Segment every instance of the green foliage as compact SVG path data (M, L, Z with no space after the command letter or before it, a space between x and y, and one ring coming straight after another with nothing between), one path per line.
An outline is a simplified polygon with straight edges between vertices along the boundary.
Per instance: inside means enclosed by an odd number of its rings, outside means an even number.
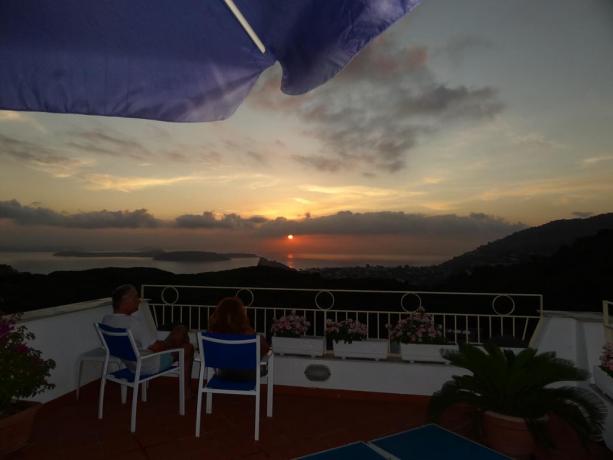
M510 350L504 350L493 344L485 345L485 351L468 344L461 344L459 351L444 350L440 353L453 365L469 370L473 375L454 376L437 392L433 394L429 407L429 416L436 421L446 408L458 403L467 403L483 411L492 411L507 415L525 419L535 438L545 444L552 444L542 423L543 417L549 414L555 414L572 426L584 442L591 437L598 438L601 434L606 410L603 404L594 394L583 388L555 385L550 385L558 382L583 381L589 377L588 372L578 368L570 361L559 358L552 352L538 354L535 349L528 348L517 354Z
M55 366L55 362L51 360L42 360L41 352L28 346L26 343L34 339L34 335L23 325L17 326L18 315L0 317L0 368L2 374L0 380L0 416L8 412L9 408L16 399L31 397L48 389L52 389L55 385L47 382L50 372Z

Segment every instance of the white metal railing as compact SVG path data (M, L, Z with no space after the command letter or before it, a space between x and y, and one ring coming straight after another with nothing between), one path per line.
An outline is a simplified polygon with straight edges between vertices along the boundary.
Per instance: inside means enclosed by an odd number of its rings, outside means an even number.
M186 324L191 330L208 328L208 320L218 301L223 297L233 295L241 297L247 308L251 323L258 333L269 334L273 320L294 311L305 317L311 324L307 336L324 336L326 320L337 321L350 318L366 324L369 338L388 338L387 325L392 325L402 318L408 316L418 307L424 307L432 316L435 323L441 327L448 342L483 343L496 338L521 344L528 345L543 314L543 296L538 294L410 291L343 290L255 287L158 285L142 285L141 296L148 299L156 325L160 327L177 323ZM396 307L391 306L395 299Z

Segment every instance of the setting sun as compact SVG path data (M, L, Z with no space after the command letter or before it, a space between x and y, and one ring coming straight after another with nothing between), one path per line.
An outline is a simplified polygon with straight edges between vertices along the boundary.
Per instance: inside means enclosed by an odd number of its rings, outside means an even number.
M290 240L293 240L294 239L294 235L293 234L289 234L288 236L287 234L287 238Z

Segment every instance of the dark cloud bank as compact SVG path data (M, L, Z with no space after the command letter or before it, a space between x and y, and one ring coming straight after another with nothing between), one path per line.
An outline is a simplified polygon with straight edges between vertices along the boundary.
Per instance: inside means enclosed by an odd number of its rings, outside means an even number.
M170 228L211 230L250 231L254 236L271 237L278 237L291 233L300 234L349 235L386 235L463 237L468 236L474 237L495 235L503 236L526 227L521 223L510 223L500 218L479 213L462 216L453 214L430 216L400 212L372 212L358 213L343 211L329 216L315 217L308 216L300 220L291 220L283 218L270 219L260 216L242 217L237 214L227 214L218 218L211 212L181 215L170 221L163 221L154 217L146 209L115 211L107 210L77 213L61 213L44 207L22 205L16 200L0 201L0 220L5 219L22 226L45 226L87 229L109 229Z

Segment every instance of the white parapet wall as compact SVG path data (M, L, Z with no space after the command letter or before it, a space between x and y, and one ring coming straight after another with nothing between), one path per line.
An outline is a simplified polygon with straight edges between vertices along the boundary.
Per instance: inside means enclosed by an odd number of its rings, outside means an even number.
M37 396L36 400L43 402L49 401L72 391L76 388L75 381L76 364L79 356L84 352L101 346L93 325L105 315L112 312L111 299L99 299L90 301L31 311L24 314L21 321L29 330L35 334L35 340L31 342L31 346L42 351L43 359L54 359L57 367L51 371L50 381L56 385L54 389ZM82 379L83 384L99 378L102 370L99 365L92 364L84 367Z
M376 361L372 360L327 358L313 358L286 356L275 356L275 384L300 387L402 394L421 395L430 395L441 388L442 384L455 375L465 374L466 370L443 364L410 363L394 359ZM322 381L312 381L307 376L307 369L313 366L325 366L329 373L329 377Z
M292 386L365 391L405 394L428 395L440 388L443 383L462 370L443 364L409 363L394 359L379 361L336 359L330 356L322 358L307 358L288 356L277 356L275 379L278 384ZM43 351L43 357L55 359L57 366L52 372L51 379L56 388L39 396L39 400L46 401L75 390L75 374L77 359L84 352L100 346L92 324L111 311L110 299L98 299L91 301L27 312L21 320L36 336L33 346ZM540 351L554 351L561 357L572 360L580 367L590 371L597 362L604 340L601 314L546 311L531 344ZM331 375L326 381L310 381L305 375L305 368L312 364L326 365ZM99 378L100 366L91 363L84 367L83 383Z
M602 313L590 313L559 311L545 311L543 318L530 344L540 352L555 351L558 357L570 360L580 367L591 373L594 365L598 364L600 355L605 341L603 328ZM593 377L589 380L593 383Z

